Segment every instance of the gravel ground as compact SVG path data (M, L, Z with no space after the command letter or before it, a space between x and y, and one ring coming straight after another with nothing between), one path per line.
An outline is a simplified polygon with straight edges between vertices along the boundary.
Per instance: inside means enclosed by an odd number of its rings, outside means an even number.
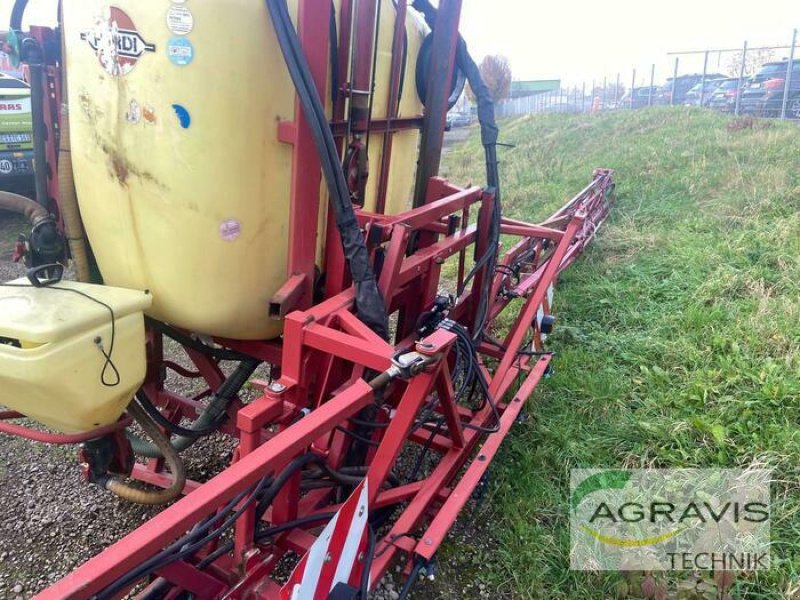
M159 509L141 507L127 503L82 480L76 458L77 448L45 445L0 434L0 541L0 599L20 600L31 597L134 529L157 513ZM442 553L453 556L447 564L439 565L435 582L421 577L412 596L417 599L452 598L500 598L506 596L479 582L481 565L485 564L493 544L490 533L476 524L490 521L483 513L484 509L465 513L451 537L456 544L448 544ZM220 435L202 441L184 454L190 478L205 481L227 465L234 444ZM24 268L8 261L16 233L22 229L19 221L0 213L0 282L24 276ZM398 569L386 576L373 597L379 600L396 600L402 587L403 578ZM180 387L177 380L172 380L175 391L192 391Z

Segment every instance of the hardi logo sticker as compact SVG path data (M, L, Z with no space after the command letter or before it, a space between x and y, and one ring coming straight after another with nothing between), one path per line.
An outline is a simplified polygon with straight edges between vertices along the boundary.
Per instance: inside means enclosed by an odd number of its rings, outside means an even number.
M156 52L156 45L147 42L137 29L131 18L123 11L116 7L110 7L105 15L97 19L92 30L81 34L81 39L85 40L96 53L101 66L110 74L115 77L121 77L130 73L143 55L147 52Z
M770 530L770 472L765 470L705 469L674 469L670 470L576 470L572 471L570 503L571 565L574 570L684 570L751 571L769 568Z

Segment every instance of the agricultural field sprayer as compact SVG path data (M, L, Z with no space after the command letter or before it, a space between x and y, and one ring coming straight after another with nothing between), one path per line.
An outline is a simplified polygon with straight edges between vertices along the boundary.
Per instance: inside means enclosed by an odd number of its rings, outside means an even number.
M407 581L402 598L431 562L552 362L543 342L556 323L551 311L557 278L590 244L616 198L612 171L596 169L587 187L541 225L504 217L497 155L498 135L491 95L458 32L462 0L413 0L265 0L209 1L61 0L58 27L21 28L27 1L16 0L6 48L21 63L32 88L36 166L36 201L0 192L0 207L27 216L32 231L17 240L16 258L28 266L28 277L0 285L0 405L0 432L47 443L78 445L84 478L127 501L168 507L37 597L44 599L366 598L391 565L399 565ZM446 116L468 82L474 94L486 162L486 185L461 188L439 177ZM206 482L188 479L181 453L213 434L236 440L230 464ZM178 393L175 377L201 384L199 394Z

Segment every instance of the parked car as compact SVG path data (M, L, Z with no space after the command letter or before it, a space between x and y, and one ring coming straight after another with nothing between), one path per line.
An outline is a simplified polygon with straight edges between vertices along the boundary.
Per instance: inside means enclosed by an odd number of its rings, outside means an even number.
M725 79L716 79L708 80L699 82L687 92L684 102L684 106L702 106L708 106L711 99L712 95Z
M756 75L744 84L741 93L740 112L747 114L769 117L781 116L785 88L788 60L766 63ZM792 76L787 109L787 115L792 118L800 119L800 60L795 60L792 66Z
M0 73L0 189L9 189L29 185L33 174L33 146L30 89L27 83L11 76Z
M472 125L472 116L470 113L460 112L453 113L449 113L448 118L451 128L458 127L466 127Z
M695 86L703 80L703 74L692 74L690 75L683 75L676 78L668 78L665 84L659 90L657 101L658 104L667 105L681 105L685 102L687 93ZM706 74L706 80L724 79L726 77L721 74Z
M722 81L713 93L712 93L707 105L708 107L721 112L728 113L733 113L735 110L736 100L740 93L741 87L739 78L730 78Z
M632 90L627 92L622 96L621 102L622 108L642 108L656 103L659 90L658 86L637 87Z

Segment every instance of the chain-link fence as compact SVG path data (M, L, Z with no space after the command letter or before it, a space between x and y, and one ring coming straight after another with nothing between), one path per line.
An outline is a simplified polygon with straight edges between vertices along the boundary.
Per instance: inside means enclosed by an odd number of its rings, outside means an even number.
M797 29L791 35L791 44L784 46L750 47L746 41L738 48L710 49L668 53L667 63L660 65L654 64L643 72L635 69L629 74L618 73L614 76L504 101L498 104L498 116L507 117L541 113L584 113L626 109L636 109L659 105L678 106L682 105L706 107L730 114L789 119L800 119L800 58L797 54Z

